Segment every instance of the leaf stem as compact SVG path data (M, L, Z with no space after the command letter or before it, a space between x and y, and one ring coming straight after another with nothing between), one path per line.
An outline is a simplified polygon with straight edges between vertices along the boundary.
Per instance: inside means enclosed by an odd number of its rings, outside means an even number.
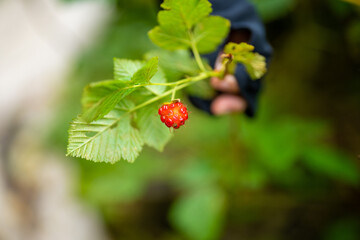
M193 42L192 40L192 47L191 47L196 61L200 69L204 72L206 72L206 70L204 66L199 53L197 48Z
M213 72L204 72L195 77L191 77L183 80L187 80L187 81L181 84L176 87L176 90L179 90L184 88L198 81L200 81L215 75L217 75ZM140 104L129 110L128 109L128 113L133 112L139 109L157 101L164 97L169 95L173 93L173 89L171 89L147 101ZM179 82L182 80L178 81Z
M171 100L172 102L175 98L175 96L177 88L178 85L175 85L175 87L173 89Z
M201 71L206 72L207 70L205 68L199 53L196 45L192 34L190 30L188 30L188 34L190 39L191 45L191 49L194 55L195 59L195 60Z

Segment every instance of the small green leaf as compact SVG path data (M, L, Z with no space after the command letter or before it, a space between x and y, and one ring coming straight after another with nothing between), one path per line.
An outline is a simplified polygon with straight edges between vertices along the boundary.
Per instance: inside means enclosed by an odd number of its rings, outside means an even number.
M219 16L209 16L197 24L194 29L194 39L200 53L209 53L217 49L216 48L223 40L228 34L230 26L230 22L226 19Z
M191 46L191 42L186 38L188 38L185 32L167 31L158 26L149 31L149 37L152 41L155 44L160 47L170 51L180 49L187 49Z
M136 72L145 65L145 61L137 61L133 60L121 59L114 58L114 78L118 80L124 81L125 80L130 81L132 78L135 72ZM151 78L150 82L153 83L165 83L167 82L165 77L164 74L160 68L159 68L157 73ZM152 93L156 95L158 95L164 92L166 88L165 86L146 86L147 89ZM155 57L160 56L158 55L151 55L153 56L146 59L150 60Z
M358 185L360 181L360 174L359 170L351 159L346 155L330 148L322 147L313 147L308 149L304 153L304 162L310 169L314 171L328 176L354 185Z
M254 47L248 44L243 42L239 44L231 42L225 46L224 51L227 54L231 54L232 56L232 60L233 60L232 64L239 63L243 64L251 78L254 80L261 78L266 72L267 71L265 57L257 53L253 53ZM228 68L235 72L235 68L234 65L232 65Z
M114 79L117 80L125 80L130 81L135 72L139 70L144 65L143 62L134 60L122 59L114 58Z
M131 116L124 109L130 109L132 106L131 102L127 101L123 101L102 119L88 123L84 122L81 117L76 118L71 124L69 131L69 141L67 151L67 155L74 157L79 157L98 162L114 163L122 159L133 162L141 150L143 145L142 139L138 130L131 126Z
M215 89L211 86L209 81L200 81L193 84L186 88L187 93L193 96L195 96L206 99L210 99L215 97L216 93Z
M156 74L151 78L150 82L153 83L165 83L167 82L166 79L164 72L159 68ZM150 91L152 93L156 95L160 95L162 93L166 90L166 86L158 85L148 85L150 86L146 86L146 89Z
M91 83L85 87L83 93L81 101L82 102L83 112L87 111L87 110L95 104L102 98L105 96L110 94L118 89L128 87L128 82L126 81L114 80L106 80L104 81L103 81Z
M206 17L210 14L212 10L209 1L205 0L181 0L183 1L175 0L165 0L160 6L167 11L160 11L158 15L158 20L161 26L163 26L166 28L170 28L175 27L176 29L181 28L186 29L190 29L197 23L202 19Z
M154 57L148 61L145 66L140 69L134 73L133 77L131 79L131 83L134 84L142 84L149 83L151 78L155 75L158 70L158 57Z
M170 219L177 229L184 233L189 239L206 240L219 239L220 232L223 224L225 204L225 197L223 192L219 189L215 187L207 188L186 195L180 198L175 202L170 211Z
M133 74L130 81L128 81L128 85L124 87L116 88L117 84L110 87L111 83L107 82L105 86L107 90L103 90L106 94L97 102L87 109L81 117L87 122L92 122L92 121L100 119L108 113L124 98L135 90L136 85L144 84L149 83L150 79L156 74L157 70L158 62L158 58L154 57L146 63L146 65L142 67ZM120 87L126 82L122 81L121 82ZM112 91L106 91L110 89L115 89ZM130 64L126 64L122 66L129 65Z
M96 103L89 108L81 117L83 119L87 122L91 122L95 120L99 120L112 110L122 99L131 93L135 90L135 88L127 89L121 88L114 91L109 93L109 94L102 98Z
M189 34L195 24L205 17L209 15L211 11L211 4L206 0L185 0L181 1L175 0L166 0L161 6L166 10L158 12L158 21L160 25L156 27L149 32L149 36L152 41L157 45L167 50L186 49L191 46L191 40Z
M218 44L220 44L229 31L230 23L229 21L219 16L209 16L212 10L211 5L207 0L184 0L180 1L176 0L167 0L161 5L165 10L159 12L158 17L159 26L157 26L150 31L149 34L150 39L157 45L165 49L170 50L197 48L200 53L207 53L215 50Z
M159 151L163 151L165 144L171 139L172 135L168 128L161 122L158 114L157 113L159 104L156 103L141 109L137 111L137 116L137 120L136 118L137 125L140 131L140 134L146 144L153 147Z
M167 51L160 49L146 53L145 57L147 60L155 56L159 56L159 65L164 72L167 78L173 81L180 79L185 75L193 75L198 74L199 70L194 59L192 57L189 51L185 50Z

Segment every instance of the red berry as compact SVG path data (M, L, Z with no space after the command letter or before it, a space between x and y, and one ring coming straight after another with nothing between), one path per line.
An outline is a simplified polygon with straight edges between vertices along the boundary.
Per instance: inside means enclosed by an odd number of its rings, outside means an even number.
M165 122L165 123L167 127L171 127L174 123L174 122L171 118L167 118Z
M175 100L170 103L166 104L166 103L161 106L158 111L161 120L168 128L172 127L177 130L180 126L184 125L186 120L188 119L188 114L187 109L179 100Z

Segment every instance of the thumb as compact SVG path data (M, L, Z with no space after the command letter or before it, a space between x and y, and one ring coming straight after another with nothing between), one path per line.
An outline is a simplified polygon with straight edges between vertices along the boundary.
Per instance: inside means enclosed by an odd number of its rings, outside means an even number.
M230 113L238 112L242 112L246 110L247 105L245 100L241 97L236 95L227 94L223 94L214 99L214 100L211 105L211 112L215 115L222 115Z

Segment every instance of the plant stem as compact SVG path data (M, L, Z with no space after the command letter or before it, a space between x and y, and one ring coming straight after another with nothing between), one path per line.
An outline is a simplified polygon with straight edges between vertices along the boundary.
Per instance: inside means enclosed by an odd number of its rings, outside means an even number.
M172 102L175 98L176 91L177 89L177 85L175 85L175 87L173 89L171 100Z
M153 85L168 86L179 85L179 84L191 81L191 78L184 78L186 79L182 79L175 82L167 83L151 83L147 85Z
M190 29L188 29L188 34L191 44L191 48L195 58L195 60L201 71L205 72L207 71L204 66L201 58L195 43L194 40L192 33Z
M215 75L214 72L204 72L195 77L187 78L188 81L176 87L177 91L178 90L182 89L198 81L200 81ZM169 95L173 93L173 89L171 89L151 99L136 106L128 111L128 113L134 112L135 111L139 109L157 101L164 97Z
M192 49L195 59L201 71L202 70L204 72L206 72L206 70L204 66L199 53L198 50L193 41L191 42L192 44L191 49Z

